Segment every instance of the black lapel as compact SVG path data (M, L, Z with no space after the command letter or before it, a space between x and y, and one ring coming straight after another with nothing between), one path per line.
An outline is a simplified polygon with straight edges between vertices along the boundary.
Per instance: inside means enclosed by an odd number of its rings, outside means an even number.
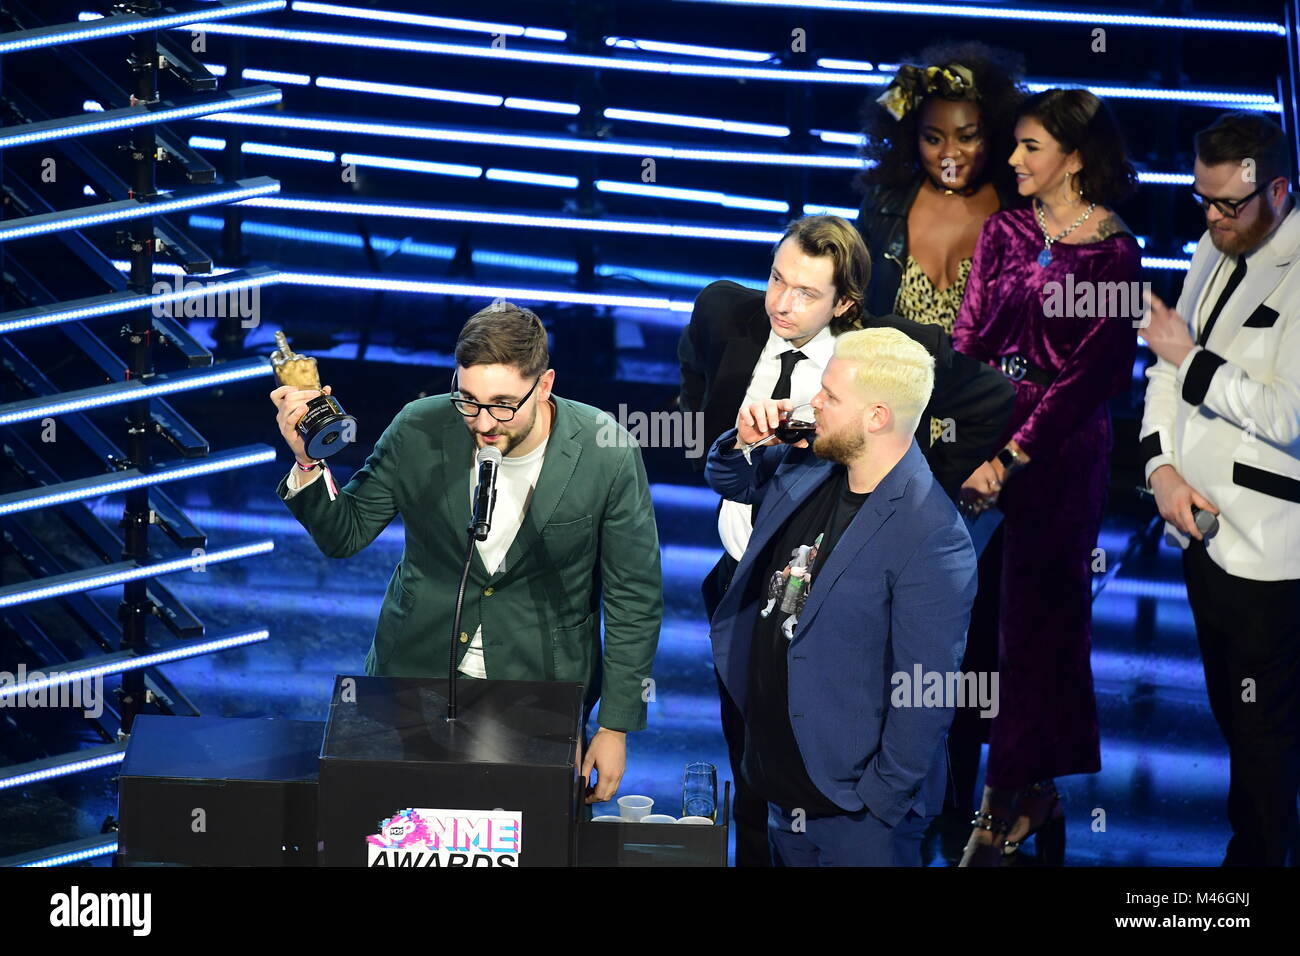
M457 538L457 548L462 554L471 516L470 486L474 460L474 443L462 418L458 416L444 425L442 431L443 474L440 478L443 490L442 503L447 524L452 528ZM485 580L488 576L476 546L472 553L471 571L475 579Z
M758 290L747 290L753 292L753 303L745 303L730 323L733 334L728 337L712 383L708 390L708 399L703 410L705 415L705 433L711 441L733 426L749 385L756 365L769 338L771 328L764 306L765 293Z
M582 450L579 425L576 416L566 400L554 395L556 414L537 482L518 532L508 550L500 574L503 581L511 575L527 553L538 544L543 529L549 521L562 497L570 487Z

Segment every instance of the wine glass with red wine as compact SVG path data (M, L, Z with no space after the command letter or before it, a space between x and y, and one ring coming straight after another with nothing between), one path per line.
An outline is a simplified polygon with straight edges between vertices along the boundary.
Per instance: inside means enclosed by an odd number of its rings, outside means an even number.
M742 451L747 452L774 439L790 445L805 439L812 440L815 434L816 424L813 406L808 402L795 407L780 419L774 433L747 446Z

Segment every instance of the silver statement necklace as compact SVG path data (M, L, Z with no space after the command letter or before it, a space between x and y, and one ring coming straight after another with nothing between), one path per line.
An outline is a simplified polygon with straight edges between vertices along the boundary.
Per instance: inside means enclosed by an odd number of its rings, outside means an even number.
M1037 257L1038 264L1042 267L1048 266L1052 260L1051 245L1070 234L1088 219L1096 207L1096 203L1091 203L1081 216L1069 227L1062 232L1055 236L1050 236L1045 217L1044 204L1035 198L1035 204L1037 219L1044 236L1045 246L1039 253Z

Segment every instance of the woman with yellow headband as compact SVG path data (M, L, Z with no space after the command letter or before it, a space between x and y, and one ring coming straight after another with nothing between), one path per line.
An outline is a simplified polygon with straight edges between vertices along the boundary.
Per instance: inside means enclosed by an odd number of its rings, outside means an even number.
M916 322L940 325L950 334L960 308L978 236L986 219L999 209L1023 205L1006 158L1012 152L1015 111L1027 95L1019 84L1022 71L1018 57L972 42L930 47L912 64L902 66L885 92L864 107L865 156L872 165L859 179L864 195L857 225L871 253L872 269L866 308L875 315L898 314ZM948 740L953 788L927 836L927 845L940 838L942 853L955 865L960 858L970 827L982 743L989 723L972 710L958 709ZM996 568L1001 564L999 535L981 558L981 588L972 614L963 671L991 671L997 667ZM942 424L931 420L931 443L942 440Z
M1014 111L1027 95L1018 83L1021 73L1019 59L976 42L932 47L921 53L920 64L902 65L888 88L864 109L864 155L870 166L859 178L863 199L857 225L872 255L872 280L867 306L874 315L897 314L917 322L938 324L951 333L980 229L986 217L1006 206L1022 204L1003 160L1013 148Z

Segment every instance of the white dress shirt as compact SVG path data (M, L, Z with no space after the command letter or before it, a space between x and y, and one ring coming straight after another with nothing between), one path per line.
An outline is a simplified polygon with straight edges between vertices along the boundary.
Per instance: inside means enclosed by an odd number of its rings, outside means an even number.
M790 399L796 406L809 402L820 389L821 377L834 352L835 339L828 325L798 350L806 357L793 366ZM780 355L793 349L791 343L770 330L768 340L755 367L741 407L769 399L780 376L781 366ZM718 521L719 534L725 550L738 562L743 555L752 532L752 509L750 505L723 499Z

